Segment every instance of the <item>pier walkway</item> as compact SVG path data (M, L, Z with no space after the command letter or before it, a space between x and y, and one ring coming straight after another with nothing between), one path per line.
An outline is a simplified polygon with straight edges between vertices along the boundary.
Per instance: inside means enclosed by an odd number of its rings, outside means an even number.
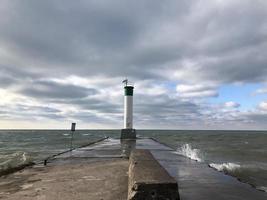
M85 199L96 200L126 200L128 187L128 159L131 149L148 149L162 166L177 180L181 200L267 200L267 193L256 190L247 184L243 183L232 177L216 171L208 167L207 164L194 161L177 154L173 149L150 138L142 138L142 139L123 141L122 142L118 139L107 139L98 143L65 153L48 160L46 166L38 165L20 171L0 178L0 199L11 200L27 200L31 199L44 200L57 200L61 199L68 200L81 200Z

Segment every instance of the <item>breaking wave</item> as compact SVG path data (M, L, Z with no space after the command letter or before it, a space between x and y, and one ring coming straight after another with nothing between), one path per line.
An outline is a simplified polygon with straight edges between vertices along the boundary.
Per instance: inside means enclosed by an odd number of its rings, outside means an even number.
M189 158L196 161L201 162L202 162L201 155L201 153L199 149L196 149L192 148L190 144L184 144L182 147L177 149L176 152L179 154Z
M263 186L259 186L257 187L256 188L256 189L264 192L267 192L267 187Z
M0 161L0 175L3 175L9 173L13 171L16 171L16 169L20 169L24 166L30 165L32 162L32 160L30 156L25 152L18 152L14 153L6 155L2 155Z
M239 170L241 166L239 164L231 163L224 163L220 164L212 163L208 165L210 166L210 167L215 169L221 172L228 173L226 174L231 174L237 170Z
M214 163L209 164L209 168L210 167L220 172L222 172L233 177L235 177L240 181L248 184L260 191L267 192L267 187L265 186L259 186L263 183L257 182L254 181L256 180L251 179L251 174L254 174L257 170L257 168L249 166L250 165L241 165L234 163L230 163L224 163L220 164ZM262 173L260 172L258 171L258 173Z

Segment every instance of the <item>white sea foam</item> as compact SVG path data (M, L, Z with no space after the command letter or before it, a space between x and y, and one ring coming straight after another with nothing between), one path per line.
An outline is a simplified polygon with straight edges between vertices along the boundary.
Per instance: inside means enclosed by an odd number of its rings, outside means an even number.
M200 162L202 161L201 156L200 150L198 149L196 149L192 148L190 144L185 144L180 148L178 148L176 152L181 155L185 156L193 160Z
M30 156L25 152L16 152L11 154L5 155L5 161L0 163L0 171L2 170L6 170L10 168L12 168L29 163L31 160Z
M267 187L265 186L259 186L257 187L256 188L256 189L266 192L267 192Z
M103 141L103 142L96 145L96 147L100 147L111 146L120 144L120 140L111 138L109 138Z
M24 164L27 160L27 156L25 152L23 152L22 157L22 161Z
M209 166L219 171L226 172L232 172L239 169L241 166L239 164L231 163L224 163L220 164L213 163L209 164Z

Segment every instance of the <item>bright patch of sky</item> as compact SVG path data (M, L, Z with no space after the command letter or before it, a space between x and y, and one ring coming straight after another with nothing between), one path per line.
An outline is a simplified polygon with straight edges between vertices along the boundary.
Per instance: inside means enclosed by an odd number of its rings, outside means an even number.
M221 86L220 85L219 92L219 96L214 98L210 98L209 97L208 102L213 103L223 103L232 101L237 103L241 105L240 106L239 109L245 111L253 109L259 105L262 101L266 101L267 99L267 94L257 94L256 91L262 88L263 84L256 83L254 84L229 84Z

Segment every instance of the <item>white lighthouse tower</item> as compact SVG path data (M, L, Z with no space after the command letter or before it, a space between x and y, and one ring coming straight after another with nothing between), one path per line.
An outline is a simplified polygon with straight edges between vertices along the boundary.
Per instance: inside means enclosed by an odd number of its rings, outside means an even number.
M134 88L133 85L128 85L128 80L126 79L122 82L125 84L124 89L124 127L121 131L121 139L135 139L136 137L136 133L134 128L133 130L133 92Z

